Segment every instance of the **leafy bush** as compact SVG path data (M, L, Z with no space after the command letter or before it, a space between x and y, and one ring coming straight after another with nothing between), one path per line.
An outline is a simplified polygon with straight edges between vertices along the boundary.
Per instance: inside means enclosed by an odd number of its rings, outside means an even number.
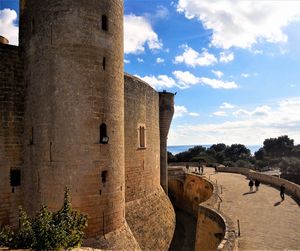
M83 239L84 233L83 231L87 225L87 217L79 212L72 210L70 200L68 188L65 189L64 202L62 207L57 213L51 213L46 206L42 206L40 210L33 219L30 220L24 211L20 207L19 214L19 228L15 233L7 226L0 228L0 246L7 246L11 248L31 248L35 250L52 250L67 249L81 245Z

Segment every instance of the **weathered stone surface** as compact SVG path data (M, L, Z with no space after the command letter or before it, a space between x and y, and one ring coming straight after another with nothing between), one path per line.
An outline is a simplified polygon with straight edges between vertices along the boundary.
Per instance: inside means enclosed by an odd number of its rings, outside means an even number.
M173 207L170 201L161 187L152 191L152 193L146 195L141 199L136 200L126 203L126 219L130 228L132 231L142 250L168 250L174 231L175 227L175 215Z
M14 188L10 186L10 169L16 169L21 170L23 162L23 146L22 142L23 126L24 102L23 69L18 48L18 47L0 43L0 56L1 60L0 65L0 145L0 224L9 224L15 226L18 222L18 207L21 203L22 191L20 186ZM21 185L23 182L21 173L21 175Z

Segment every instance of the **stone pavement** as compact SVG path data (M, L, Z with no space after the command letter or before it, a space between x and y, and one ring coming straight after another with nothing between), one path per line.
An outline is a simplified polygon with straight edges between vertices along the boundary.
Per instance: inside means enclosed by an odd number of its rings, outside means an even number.
M300 207L290 196L286 196L284 201L280 203L281 201L278 190L268 185L261 184L257 193L249 193L248 181L245 176L237 174L227 173L222 173L214 174L214 169L210 168L205 168L205 173L206 177L222 186L223 193L220 195L223 201L221 204L221 210L235 222L239 219L240 223L241 235L238 239L239 245L239 250L300 250Z

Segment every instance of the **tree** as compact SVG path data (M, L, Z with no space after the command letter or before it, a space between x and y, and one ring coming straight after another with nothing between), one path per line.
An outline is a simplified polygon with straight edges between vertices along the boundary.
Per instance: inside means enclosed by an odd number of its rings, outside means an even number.
M294 145L294 139L288 139L290 138L286 135L276 138L272 138L266 139L263 143L264 146L263 147L267 155L274 156L286 156L290 154L292 149Z
M240 159L241 159L245 160L250 158L251 157L251 153L250 150L243 145L241 144L232 144L230 147L225 150L225 155L227 160L230 160L235 162Z

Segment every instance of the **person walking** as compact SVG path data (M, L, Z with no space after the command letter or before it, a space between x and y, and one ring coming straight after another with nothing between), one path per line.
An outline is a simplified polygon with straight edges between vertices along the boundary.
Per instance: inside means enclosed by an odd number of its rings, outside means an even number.
M283 183L280 187L280 196L282 200L282 202L285 198L285 186Z
M254 183L255 185L256 191L258 191L260 183L261 182L257 180L256 179Z
M250 188L250 192L254 191L253 190L253 187L254 183L253 182L251 178L248 184Z

